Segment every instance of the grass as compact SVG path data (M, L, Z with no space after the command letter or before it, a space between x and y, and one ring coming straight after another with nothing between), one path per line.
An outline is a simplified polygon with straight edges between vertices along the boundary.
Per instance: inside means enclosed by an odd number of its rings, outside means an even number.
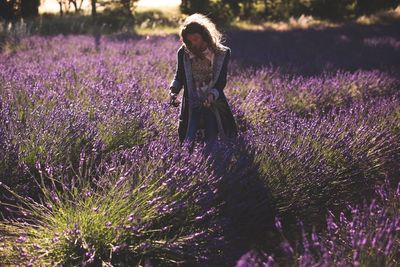
M142 161L140 167L136 168L119 163L104 174L96 179L90 174L79 173L76 180L69 185L67 181L50 175L39 165L37 166L41 173L39 185L44 196L39 202L20 196L7 186L1 185L18 200L16 205L3 203L1 204L18 208L22 215L28 216L28 220L22 221L11 219L3 219L0 223L0 232L3 236L0 240L0 261L5 264L33 264L43 266L52 266L59 265L66 266L87 265L98 266L104 264L108 266L122 266L123 261L141 263L149 259L163 266L174 266L185 259L190 261L203 254L202 247L210 245L207 237L217 234L217 230L202 220L208 221L201 212L205 211L196 197L204 194L206 188L201 187L201 179L198 173L174 175L170 172L174 167L160 159L159 162L149 161ZM53 186L45 185L45 181L50 179ZM213 209L205 212L211 216ZM196 248L190 246L193 241ZM64 189L54 189L60 186Z

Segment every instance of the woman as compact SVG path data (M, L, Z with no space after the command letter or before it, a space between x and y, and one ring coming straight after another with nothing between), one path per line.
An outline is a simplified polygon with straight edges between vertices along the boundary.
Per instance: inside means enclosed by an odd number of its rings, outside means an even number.
M208 17L197 13L186 18L180 29L180 39L182 43L177 52L177 59L176 72L173 80L170 85L170 101L172 105L176 106L180 105L176 101L177 96L183 87L184 91L180 109L178 131L181 146L185 141L190 144L189 151L192 152L198 129L205 130L205 140L206 144L205 151L207 155L217 140L218 136L224 140L231 140L237 136L237 126L223 90L227 81L227 76L228 64L231 52L230 48L221 44L222 35Z

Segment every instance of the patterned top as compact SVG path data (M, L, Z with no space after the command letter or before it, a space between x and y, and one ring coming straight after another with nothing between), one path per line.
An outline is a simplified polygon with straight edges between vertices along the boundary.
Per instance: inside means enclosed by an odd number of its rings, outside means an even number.
M213 62L214 54L208 47L203 53L205 56L205 59L201 59L192 54L190 54L192 70L193 77L195 89L195 98L202 102L206 98L209 91L212 79L213 71Z

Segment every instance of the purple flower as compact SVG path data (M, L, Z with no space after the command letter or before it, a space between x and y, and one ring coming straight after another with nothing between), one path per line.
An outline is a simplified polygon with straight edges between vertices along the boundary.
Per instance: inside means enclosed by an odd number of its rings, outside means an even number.
M16 239L16 242L19 243L23 243L29 238L25 235L22 235Z
M282 232L282 225L280 220L278 216L275 216L275 225L278 230L278 231Z
M121 244L116 246L112 246L112 251L113 253L117 253L123 249L128 245L124 242L124 243Z
M60 203L60 200L56 192L52 190L51 192L50 190L50 196L53 202L58 203Z
M129 222L133 221L135 218L135 214L133 211L130 215L129 213L128 220Z
M286 239L281 242L280 246L285 254L288 255L293 255L294 252L292 247L289 242Z

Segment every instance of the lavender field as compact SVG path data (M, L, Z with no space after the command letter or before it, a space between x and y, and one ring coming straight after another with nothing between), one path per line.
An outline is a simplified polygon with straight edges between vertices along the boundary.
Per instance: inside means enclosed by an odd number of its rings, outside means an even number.
M220 143L214 161L202 156L203 145L199 142L191 156L178 142L178 109L168 105L168 88L175 72L176 52L180 45L176 35L140 37L132 35L107 35L97 39L90 35L27 36L3 42L0 58L0 265L45 266L248 266L400 266L400 36L397 25L353 26L328 29L293 30L285 32L265 31L228 31L226 44L233 49L225 92L239 128L239 138L233 143Z

